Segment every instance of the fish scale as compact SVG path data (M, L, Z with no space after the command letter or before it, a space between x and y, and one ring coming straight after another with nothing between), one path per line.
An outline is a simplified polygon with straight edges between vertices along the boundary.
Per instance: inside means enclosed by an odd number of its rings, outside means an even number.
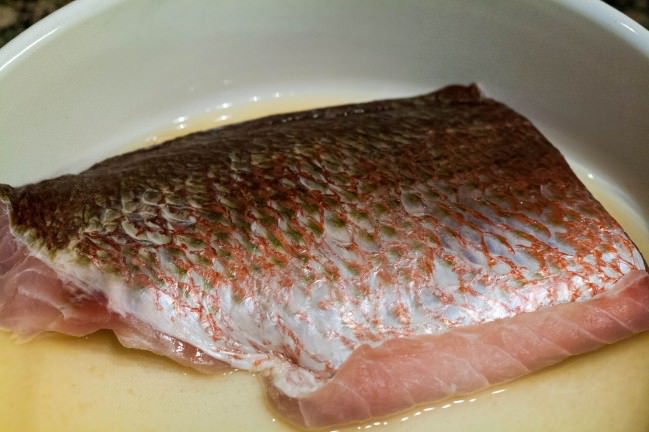
M115 312L135 316L157 330L198 347L210 356L236 367L268 372L277 388L288 397L301 397L325 385L359 345L377 346L396 337L439 334L454 328L472 326L571 301L583 301L610 289L624 274L645 268L641 257L621 228L573 175L562 156L526 119L471 87L452 87L420 97L332 108L266 118L188 135L151 148L108 159L75 176L65 176L18 188L0 187L0 198L9 205L12 230L35 254L88 292L102 292Z

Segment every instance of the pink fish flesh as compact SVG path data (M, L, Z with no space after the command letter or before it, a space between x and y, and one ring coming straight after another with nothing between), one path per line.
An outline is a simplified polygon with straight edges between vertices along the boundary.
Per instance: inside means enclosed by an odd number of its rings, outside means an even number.
M344 106L269 117L181 137L158 146L111 158L83 172L16 188L0 185L0 326L28 338L49 330L77 336L111 328L125 346L146 349L207 372L229 366L263 373L272 405L289 420L304 427L324 427L381 417L419 404L471 392L503 382L649 329L649 278L641 255L616 222L578 181L559 152L524 118L502 104L482 96L475 86L451 86L425 96Z

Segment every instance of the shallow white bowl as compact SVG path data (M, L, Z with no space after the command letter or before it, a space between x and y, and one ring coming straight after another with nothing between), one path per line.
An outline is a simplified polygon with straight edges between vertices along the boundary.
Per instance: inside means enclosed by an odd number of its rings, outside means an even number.
M246 0L196 0L188 3L175 0L79 0L48 17L0 49L0 183L20 184L83 168L154 133L161 128L180 127L206 114L276 99L318 101L333 93L338 101L400 96L430 91L447 84L478 82L485 92L525 114L564 152L572 163L611 184L647 225L649 210L649 32L599 1L567 0L472 1L468 0Z
M386 0L340 0L318 1L282 0L230 0L182 2L171 0L81 0L57 12L12 41L0 51L0 135L3 156L0 160L0 181L18 184L82 166L113 152L115 147L137 139L177 118L248 98L315 94L325 89L350 94L347 99L403 95L432 90L444 84L478 82L489 95L499 98L533 119L572 160L578 160L597 174L609 176L649 216L649 39L649 31L599 1L570 0L541 2L534 0L488 2L464 0L412 0L397 2Z

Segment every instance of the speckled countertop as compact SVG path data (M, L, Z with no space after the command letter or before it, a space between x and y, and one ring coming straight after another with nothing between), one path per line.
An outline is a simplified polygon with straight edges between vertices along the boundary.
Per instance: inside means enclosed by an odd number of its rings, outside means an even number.
M70 0L0 0L0 46L4 45L8 41L37 21L41 19L50 13L72 1ZM641 24L649 28L649 0L608 0L607 3L622 11Z
M4 44L37 21L66 4L71 2L71 0L0 0L0 46Z

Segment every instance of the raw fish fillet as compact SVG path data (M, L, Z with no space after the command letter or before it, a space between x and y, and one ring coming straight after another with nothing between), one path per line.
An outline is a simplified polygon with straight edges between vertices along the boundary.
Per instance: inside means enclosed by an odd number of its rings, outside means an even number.
M27 338L49 330L78 336L111 328L125 346L149 350L207 372L230 366L263 374L273 406L289 420L304 427L322 427L382 417L419 404L471 392L514 378L649 329L649 275L639 252L614 220L576 178L559 152L524 118L502 104L482 96L476 86L452 86L424 96L322 109L270 117L184 136L161 145L108 159L77 175L68 175L16 188L0 185L0 326Z

